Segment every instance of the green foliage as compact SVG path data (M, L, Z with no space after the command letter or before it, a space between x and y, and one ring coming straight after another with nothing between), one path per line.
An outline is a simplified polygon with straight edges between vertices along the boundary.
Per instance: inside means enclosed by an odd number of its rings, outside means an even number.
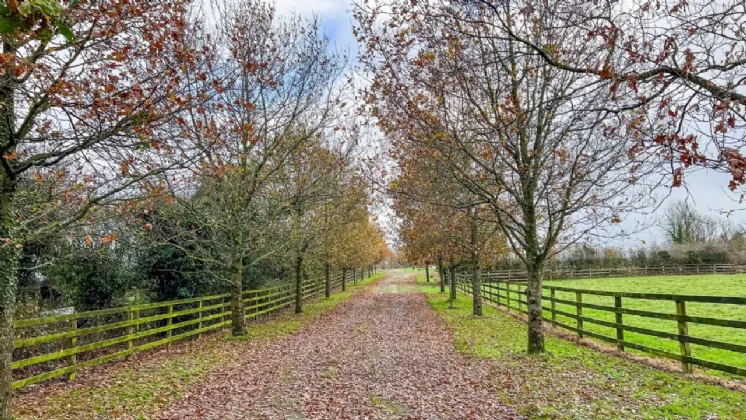
M10 35L17 30L22 32L35 31L37 39L47 43L52 40L55 28L70 43L75 42L75 36L72 28L67 22L65 17L66 9L58 0L23 0L18 5L17 10L11 10L7 4L0 4L0 33ZM73 0L68 3L67 9L73 8L78 4L78 0Z
M106 246L98 249L87 247L64 246L56 251L65 256L41 271L50 288L56 291L61 296L60 304L67 304L75 306L79 310L88 310L130 304L125 298L128 291L141 285L141 275L136 269L122 261L123 254L120 249Z

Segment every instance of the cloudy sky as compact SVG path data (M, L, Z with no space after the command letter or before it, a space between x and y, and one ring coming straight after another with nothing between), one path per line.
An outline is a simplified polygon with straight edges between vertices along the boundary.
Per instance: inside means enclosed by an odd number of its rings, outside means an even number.
M687 173L685 179L688 189L678 188L670 191L664 190L660 191L660 195L668 200L685 199L692 201L698 210L704 213L712 215L718 215L725 211L744 209L744 211L736 211L729 216L737 223L746 222L746 205L739 205L736 201L738 197L727 190L729 175L702 170L700 171ZM356 41L352 33L352 20L350 0L277 0L275 4L279 13L294 13L306 16L319 15L323 29L337 48L349 51L353 60L357 50ZM623 239L615 239L611 245L617 246L632 247L640 247L644 240L649 245L663 242L660 231L656 229L649 230ZM623 227L627 230L633 230L638 223L649 224L650 217L630 217L626 220Z
M275 4L278 12L283 13L295 13L304 16L311 16L316 15L320 17L322 22L323 27L327 34L340 49L349 49L353 52L356 51L356 42L352 33L352 25L351 4L351 0L276 0Z

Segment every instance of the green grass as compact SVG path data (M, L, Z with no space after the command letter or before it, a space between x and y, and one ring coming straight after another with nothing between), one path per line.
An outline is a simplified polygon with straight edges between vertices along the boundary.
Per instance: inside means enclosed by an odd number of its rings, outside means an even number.
M746 275L693 275L689 276L664 276L574 280L546 282L547 285L552 285L583 289L689 295L746 296ZM746 306L702 303L687 303L687 315L746 321ZM737 344L746 345L746 331L739 329L690 323L688 328L690 336ZM696 345L691 345L692 356L738 367L746 367L746 355L739 353ZM666 332L677 333L677 322L629 315L624 315L623 322L626 324ZM679 342L626 331L624 340L673 352L679 352ZM676 313L675 303L671 301L644 300L623 298L623 307L672 314ZM614 313L586 308L582 311L584 316L614 322ZM614 297L583 295L583 302L614 306ZM612 337L616 337L614 329L585 322L584 329ZM558 299L575 300L575 293L555 292ZM556 309L575 314L575 306L558 304ZM574 326L576 321L568 317L558 316L558 321ZM715 372L707 372L726 376L727 374ZM551 316L549 312L545 310L545 317Z
M527 330L525 324L489 306L484 307L484 316L479 318L471 316L471 299L460 293L454 309L449 309L448 298L433 286L424 284L424 277L418 276L418 281L431 306L445 321L451 333L457 350L469 356L492 361L498 371L493 375L501 390L495 398L503 403L516 405L521 413L535 419L591 419L604 418L627 419L746 419L746 394L714 385L709 385L681 375L664 372L620 358L602 353L550 336L546 338L547 355L529 356L525 353Z
M209 374L217 369L236 365L248 348L258 346L284 335L293 333L316 319L322 314L336 308L358 291L384 276L383 271L355 285L348 284L345 292L334 293L329 299L321 298L304 305L304 312L300 314L286 312L249 324L246 337L234 338L225 334L214 334L192 343L181 343L185 348L175 354L142 355L118 368L116 364L110 365L110 373L100 372L94 380L60 384L60 389L38 395L31 388L20 395L14 403L14 418L22 420L39 419L113 419L118 418L155 419L155 412L170 405Z

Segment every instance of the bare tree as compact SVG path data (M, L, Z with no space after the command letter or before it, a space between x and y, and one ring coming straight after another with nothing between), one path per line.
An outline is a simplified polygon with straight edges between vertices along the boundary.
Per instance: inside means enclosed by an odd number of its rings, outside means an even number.
M672 243L677 244L682 244L698 242L708 242L716 240L720 238L722 233L727 240L732 227L722 221L698 212L688 200L679 200L669 204L662 215L659 219L658 224Z

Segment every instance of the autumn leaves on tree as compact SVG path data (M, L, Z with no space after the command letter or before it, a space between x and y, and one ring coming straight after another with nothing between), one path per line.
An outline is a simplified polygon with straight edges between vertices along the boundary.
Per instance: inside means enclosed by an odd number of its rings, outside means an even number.
M195 2L188 0L4 0L0 8L0 419L10 419L14 313L23 260L53 239L68 249L117 248L124 238L142 253L164 246L190 261L189 268L232 291L233 334L246 331L242 293L258 270L293 281L299 296L308 273L355 272L381 261L389 252L368 210L373 180L362 175L359 164L364 153L357 129L359 115L368 116L382 134L396 168L385 181L401 223L402 253L413 263L438 266L443 291L448 277L455 300L455 271L467 272L474 287L474 315L480 315L480 270L503 258L518 258L528 271L528 352L543 352L541 285L545 261L588 235L615 236L636 228L624 224L626 216L650 205L658 188L684 186L687 167L705 167L730 174L729 188L738 192L746 181L746 160L742 157L746 74L746 8L741 0L670 2L527 1L429 1L391 0L354 2L355 34L360 42L359 71L370 82L358 93L348 70L348 57L333 50L316 20L280 15L262 0ZM22 268L30 273L50 260Z
M613 236L630 233L636 226L622 228L626 216L654 204L657 188L682 185L684 168L694 165L713 167L732 173L731 189L744 182L739 149L744 144L736 129L743 111L744 49L743 4L728 2L702 4L700 9L683 2L674 6L642 1L633 3L563 2L540 3L525 1L414 2L393 0L375 3L357 2L354 12L358 24L354 32L363 48L360 59L373 82L364 93L367 109L390 144L398 171L391 186L403 224L403 237L411 262L469 266L476 272L481 264L489 265L478 246L456 258L456 247L445 245L448 239L462 237L461 243L479 243L479 235L468 235L481 223L492 225L513 256L522 262L529 274L527 298L530 353L543 352L541 289L543 266L550 257L589 235ZM722 33L708 16L719 16L727 29ZM655 28L659 21L670 22L671 28ZM713 119L712 132L700 123ZM452 228L461 217L466 221L458 228Z
M11 419L13 321L20 262L25 251L54 238L63 238L68 244L85 247L115 246L121 228L144 250L165 244L189 258L206 276L232 289L233 333L240 336L245 330L242 289L253 271L266 260L295 259L298 282L309 258L320 259L335 269L377 264L386 252L379 231L371 225L366 205L369 186L358 177L354 152L359 146L356 138L347 134L345 100L346 57L333 51L315 20L276 16L273 8L260 1L213 2L109 0L105 1L11 0L0 3L0 114L0 373L0 419ZM375 244L354 257L316 250L331 247L328 235L349 236L348 229L364 233L348 246L364 241Z

